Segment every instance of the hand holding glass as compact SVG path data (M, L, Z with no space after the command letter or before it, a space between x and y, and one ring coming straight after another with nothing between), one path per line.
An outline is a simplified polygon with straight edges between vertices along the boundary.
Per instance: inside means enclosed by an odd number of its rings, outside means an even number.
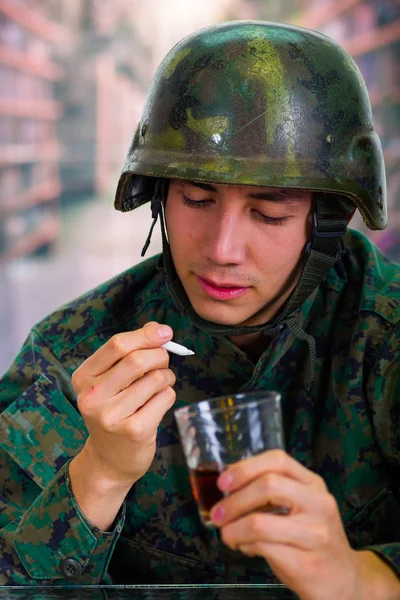
M212 526L209 514L213 505L223 498L223 494L216 485L217 478L229 465L271 449L284 447L280 402L281 398L279 393L272 391L257 391L221 397L186 406L175 411L175 415L189 471L193 494L198 504L201 519L206 526Z

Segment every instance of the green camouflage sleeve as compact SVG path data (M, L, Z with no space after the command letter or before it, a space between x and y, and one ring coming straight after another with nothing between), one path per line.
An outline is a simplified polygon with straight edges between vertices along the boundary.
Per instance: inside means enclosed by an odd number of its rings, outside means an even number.
M365 548L375 552L386 562L391 565L400 577L400 327L397 327L394 332L382 346L380 350L379 357L372 370L367 391L372 408L372 416L377 440L379 444L380 450L388 468L391 489L387 490L386 501L388 508L390 505L390 515L385 516L390 518L390 539L384 540L388 543L379 543ZM379 518L379 510L376 517Z
M0 584L16 585L27 584L92 584L109 581L106 575L107 567L124 522L124 509L120 510L113 532L102 532L87 520L79 509L70 487L67 470L69 462L81 449L87 437L84 421L75 407L70 376L33 330L16 360L0 381L0 520Z

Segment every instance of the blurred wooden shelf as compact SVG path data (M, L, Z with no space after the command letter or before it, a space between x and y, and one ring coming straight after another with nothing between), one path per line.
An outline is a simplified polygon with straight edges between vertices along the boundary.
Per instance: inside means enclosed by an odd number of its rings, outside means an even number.
M395 22L377 29L358 35L351 39L342 41L341 44L349 54L355 57L368 53L394 42L400 40L400 18Z
M62 115L62 106L60 103L53 100L28 100L21 98L10 99L6 98L0 98L0 115L15 117L29 117L52 120L60 118Z
M396 20L395 22L362 34L357 35L351 39L340 41L340 43L351 56L359 56L375 50L381 47L394 42L400 40L400 20ZM330 4L322 4L305 11L299 18L294 21L295 25L301 26L313 29L319 29L328 23L356 6L362 0L331 0Z
M63 70L56 64L50 60L44 57L40 57L33 54L5 46L4 44L0 44L0 63L19 69L50 80L58 80L62 78L63 74Z
M0 0L0 16L1 28L5 35L0 38L0 68L4 77L0 100L0 119L9 125L2 128L0 147L0 164L2 187L0 191L0 220L4 220L5 249L0 256L0 268L14 258L26 256L54 241L60 232L59 200L61 189L59 174L59 164L61 149L54 122L63 116L63 105L55 100L53 83L66 75L54 57L56 50L68 46L73 40L73 33L44 14L51 8L41 3L11 0ZM7 37L8 27L14 27L17 35Z
M10 194L10 199L0 203L0 219L8 215L31 207L38 204L44 204L58 198L61 192L61 184L59 179L52 179L54 180L45 181L18 194Z
M400 161L400 148L390 148L386 150L384 150L384 157L385 165L387 169L392 167L398 165Z
M299 19L295 20L294 24L300 26L313 29L318 29L330 21L338 17L355 6L360 3L360 0L333 0L328 4L318 5L304 12Z
M38 144L18 144L0 145L0 166L14 164L54 161L60 158L61 151L59 143L55 141Z
M18 4L13 0L1 0L0 5L0 12L1 12L24 28L27 29L41 37L56 42L63 42L68 41L69 35L67 29L60 25L48 19L33 9L23 4Z
M54 217L48 217L32 231L27 234L21 239L17 241L0 256L0 268L12 259L28 255L45 245L54 241L59 233L61 225L59 219Z
M369 92L371 103L372 108L377 108L381 103L386 102L397 104L400 104L400 87L394 87L387 90L379 90L373 89Z

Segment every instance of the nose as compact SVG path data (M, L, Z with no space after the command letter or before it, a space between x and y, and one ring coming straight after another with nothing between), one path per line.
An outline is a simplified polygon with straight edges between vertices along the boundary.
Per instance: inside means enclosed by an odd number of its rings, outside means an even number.
M221 208L218 212L213 214L213 218L208 225L203 252L205 256L215 264L224 265L237 265L243 263L246 251L246 243L243 228L243 224L238 214L228 208Z

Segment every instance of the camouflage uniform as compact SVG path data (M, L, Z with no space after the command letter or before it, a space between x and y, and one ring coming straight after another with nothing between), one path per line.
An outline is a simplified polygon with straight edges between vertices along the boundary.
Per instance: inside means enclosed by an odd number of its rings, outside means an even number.
M229 551L220 542L217 532L201 526L189 485L188 476L172 410L167 413L159 427L156 456L147 474L133 486L111 533L99 532L80 512L69 487L66 464L83 446L86 432L70 382L72 372L114 334L139 328L151 319L172 325L176 340L196 351L193 357L170 356L170 364L176 375L177 407L203 398L245 390L276 389L282 391L286 443L289 454L321 475L336 498L350 542L356 548L373 548L400 573L400 421L400 269L383 258L374 246L359 233L349 232L346 236L346 250L325 281L297 311L297 320L316 341L316 359L313 386L308 390L304 373L308 357L307 344L286 329L278 334L256 364L224 336L209 334L194 325L176 309L153 257L67 305L34 327L23 349L1 383L1 494L2 498L0 576L2 583L68 583L61 569L64 558L77 559L84 571L75 583L109 581L130 583L239 582L261 583L275 580L265 561Z
M117 189L116 208L127 211L150 200L153 217L162 216L163 178L185 178L203 182L286 187L312 190L315 194L314 227L297 287L274 322L243 329L206 322L196 315L175 273L163 224L163 268L152 259L119 276L56 312L36 326L0 386L1 495L0 577L1 583L65 583L74 570L78 583L116 582L125 583L244 582L263 583L275 580L265 561L230 551L220 543L217 531L204 528L199 520L172 411L167 412L158 430L156 456L148 472L132 487L111 532L100 532L82 515L71 492L67 472L68 461L81 450L87 435L71 384L71 374L117 332L135 330L151 320L171 324L177 341L196 351L194 357L171 356L170 364L176 375L177 407L206 398L248 390L278 389L282 394L285 433L288 452L304 465L320 474L337 500L349 539L354 548L373 548L400 573L400 477L399 268L387 261L361 234L347 233L344 253L337 254L348 217L357 206L369 228L380 229L386 226L386 192L382 150L373 125L366 87L354 62L339 46L321 34L293 27L257 22L239 22L208 28L182 41L166 57L155 77ZM227 337L252 331L268 333L273 340L256 364Z

